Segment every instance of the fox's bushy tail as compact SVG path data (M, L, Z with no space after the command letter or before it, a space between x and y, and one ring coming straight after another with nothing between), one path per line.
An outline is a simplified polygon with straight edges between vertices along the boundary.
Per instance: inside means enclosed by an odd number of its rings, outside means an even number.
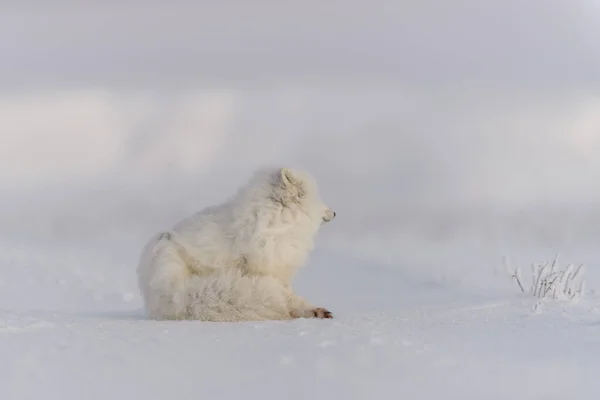
M230 322L238 321L291 319L290 306L293 296L291 290L272 277L266 276L246 276L241 270L233 269L202 276L193 273L189 266L190 258L175 232L167 232L154 236L143 249L138 268L138 282L149 318L162 320L187 319Z
M149 316L156 319L179 319L185 315L186 309L186 287L191 275L190 269L180 253L179 246L174 239L176 234L168 231L156 235L150 239L142 252L137 270L139 287Z

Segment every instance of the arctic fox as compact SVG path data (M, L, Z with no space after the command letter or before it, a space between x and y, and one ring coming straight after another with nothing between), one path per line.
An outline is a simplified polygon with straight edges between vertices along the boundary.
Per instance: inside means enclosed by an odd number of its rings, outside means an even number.
M334 219L337 214L322 202L315 182L307 173L287 168L261 170L226 203L206 208L180 222L171 230L155 234L143 249L137 270L139 286L149 317L153 319L193 319L207 321L238 321L283 320L297 318L333 318L332 313L324 308L316 307L295 293L291 286L292 278L305 261L314 244L313 240L321 225Z

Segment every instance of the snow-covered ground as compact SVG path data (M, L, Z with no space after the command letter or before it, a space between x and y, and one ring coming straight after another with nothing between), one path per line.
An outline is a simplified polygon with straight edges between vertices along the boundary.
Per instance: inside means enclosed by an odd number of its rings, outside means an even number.
M301 2L176 2L140 7L134 3L89 5L3 6L0 12L0 367L0 400L241 399L597 399L600 392L600 206L600 83L598 79L600 16L596 2L585 0L480 1L426 2L418 1L349 3L308 0ZM339 216L319 234L316 250L297 278L297 290L315 303L334 311L335 319L230 324L149 321L144 315L135 277L136 260L147 237L203 206L223 200L263 163L305 168L316 176L324 198ZM586 264L587 289L577 301L541 301L520 290L502 266L505 255L527 275L531 263L551 260L558 252L560 263Z
M193 322L151 322L144 317L133 268L144 235L124 230L101 240L78 239L5 242L0 248L0 385L3 399L150 399L203 397L229 399L241 397L271 399L339 398L358 399L382 398L531 399L594 398L600 389L600 305L592 290L576 303L540 302L519 290L494 264L491 254L489 271L482 267L473 280L424 279L410 264L393 265L322 243L297 279L297 290L318 304L334 311L336 319L228 324ZM446 253L446 267L450 272L461 260ZM468 260L469 244L456 245ZM444 251L432 243L429 251ZM486 263L475 255L472 261Z

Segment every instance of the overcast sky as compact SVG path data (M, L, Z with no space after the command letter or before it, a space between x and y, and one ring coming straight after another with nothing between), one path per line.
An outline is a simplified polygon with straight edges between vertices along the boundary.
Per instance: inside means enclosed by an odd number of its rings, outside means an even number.
M267 82L370 83L437 85L473 80L502 85L558 87L563 86L600 87L600 7L595 0L513 0L491 1L470 0L322 1L245 1L152 2L143 6L138 2L106 2L102 5L80 5L66 1L34 6L32 2L2 7L0 14L0 84L12 87L109 84L126 87L188 86L192 84L254 84Z
M600 4L595 0L409 1L203 1L153 2L149 7L133 1L92 6L65 1L42 5L0 6L0 88L0 127L0 181L6 195L12 186L36 190L59 183L94 193L123 179L128 192L106 192L115 205L141 203L132 188L169 179L191 179L192 191L164 193L194 208L203 201L218 201L235 189L254 168L264 164L297 165L310 170L321 181L325 195L342 214L353 215L346 225L387 212L399 213L404 205L432 205L444 211L450 201L460 204L600 203L600 30ZM203 186L197 183L204 178L212 181ZM35 194L35 202L49 197Z

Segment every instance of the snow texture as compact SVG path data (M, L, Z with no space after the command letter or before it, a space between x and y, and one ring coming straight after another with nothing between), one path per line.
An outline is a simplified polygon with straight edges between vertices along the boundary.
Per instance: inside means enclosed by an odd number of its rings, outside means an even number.
M153 321L145 318L132 267L133 253L107 244L105 256L93 247L72 252L44 246L22 248L11 246L2 248L0 332L0 381L4 399L98 399L131 398L160 399L177 394L181 398L203 397L232 399L241 397L274 399L284 397L292 399L342 397L352 399L405 396L416 398L520 399L581 397L586 398L600 390L598 376L600 349L600 303L585 297L577 303L541 302L533 296L522 294L507 277L497 276L499 283L506 279L504 295L468 292L458 286L419 281L402 271L319 249L297 279L297 291L331 307L336 319L228 323L189 321Z

